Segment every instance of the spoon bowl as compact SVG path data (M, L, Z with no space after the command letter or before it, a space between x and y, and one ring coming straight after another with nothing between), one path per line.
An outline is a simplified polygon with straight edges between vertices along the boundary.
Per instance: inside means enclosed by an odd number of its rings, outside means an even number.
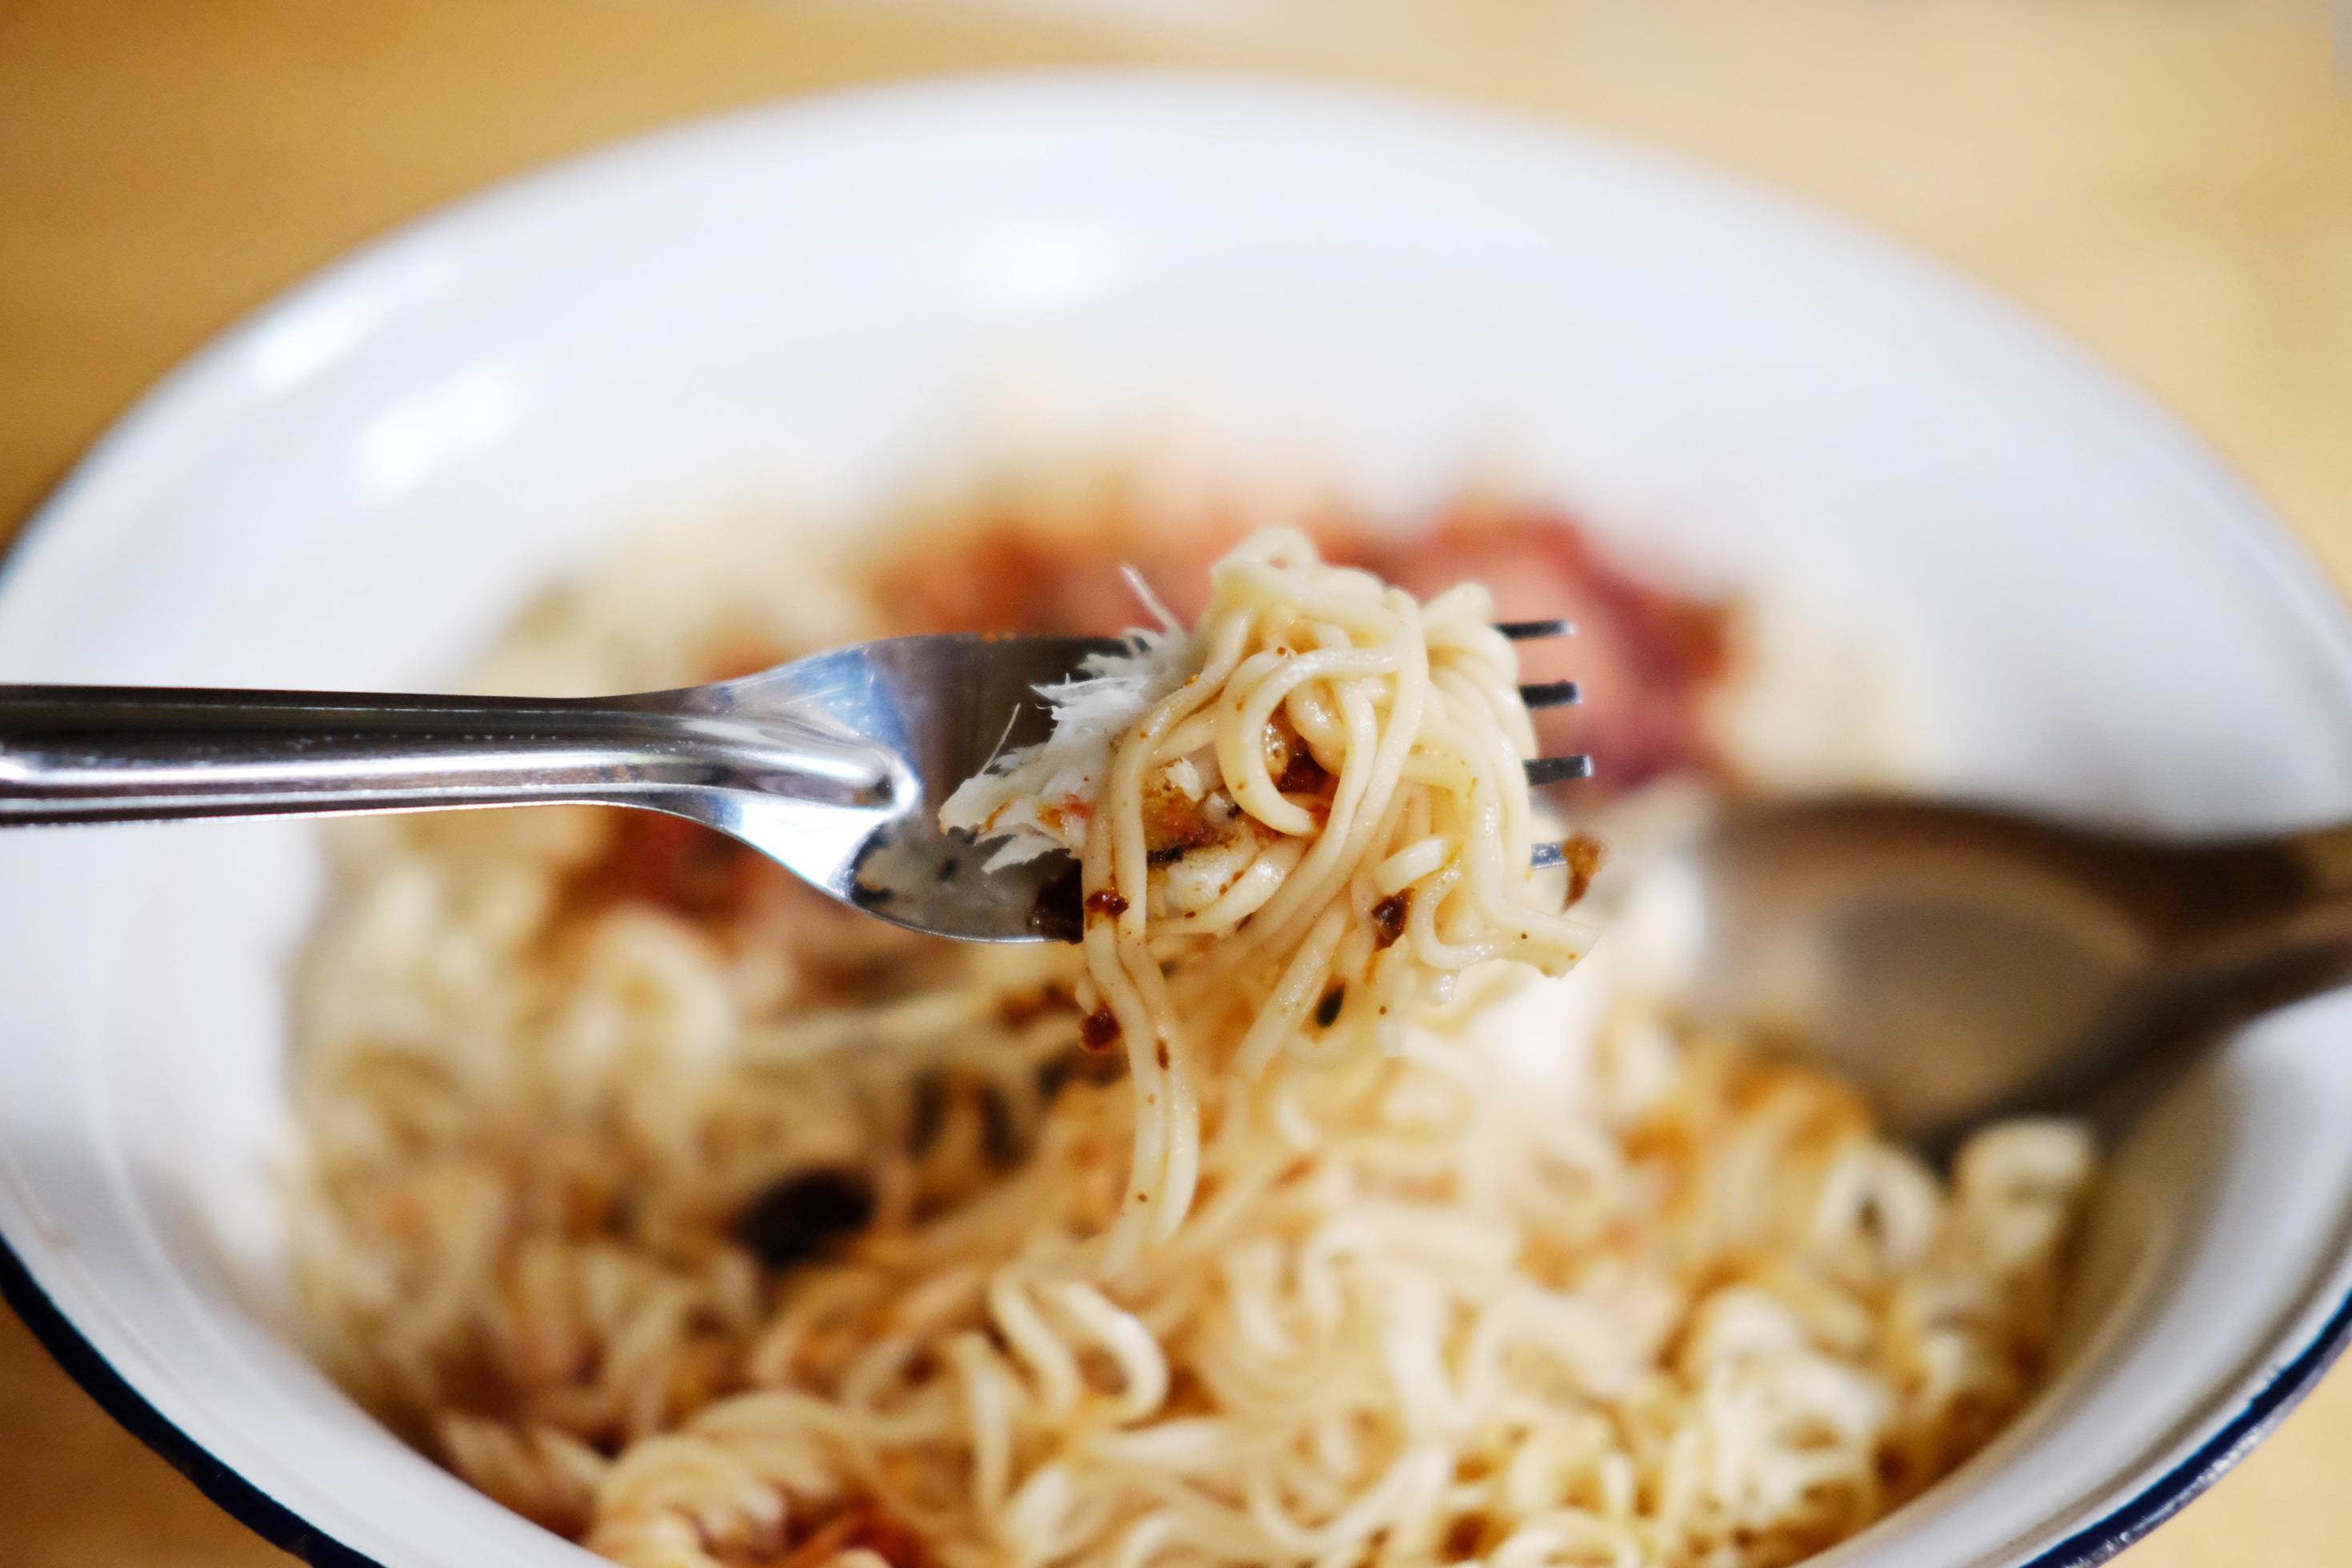
M2168 841L2075 826L1987 806L1866 796L1745 805L1727 809L1660 869L1701 914L1695 1005L1704 1016L1755 1028L1856 1084L1895 1133L1940 1151L1975 1124L1998 1114L2099 1109L2138 1087L2187 1047L2268 1009L2352 979L2352 900L2344 885L2352 829L2225 842Z

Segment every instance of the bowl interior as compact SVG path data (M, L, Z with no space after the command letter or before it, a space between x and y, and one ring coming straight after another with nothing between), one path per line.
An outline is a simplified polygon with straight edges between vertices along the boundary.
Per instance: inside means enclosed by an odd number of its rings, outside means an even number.
M1936 786L2187 828L2269 826L2352 812L2352 648L2309 567L2275 542L2267 516L2169 423L2000 307L1864 237L1675 163L1550 131L1351 96L1209 81L1006 81L889 93L729 120L619 150L467 205L327 275L213 349L140 408L58 495L0 587L0 678L326 687L430 685L545 575L660 514L769 503L793 527L856 515L927 458L1014 426L1066 438L1175 419L1317 453L1378 504L1405 507L1495 463L1637 556L1718 581L1780 584L1907 672L1929 721L1926 773ZM274 1171L285 1153L283 984L289 951L318 894L312 836L302 825L220 825L0 839L0 1228L39 1289L159 1415L321 1533L386 1564L585 1560L402 1447L341 1397L284 1338ZM2180 1089L2120 1154L2091 1247L2080 1350L2058 1386L1963 1475L1840 1551L1844 1563L2021 1562L2200 1470L2297 1355L2330 1335L2352 1203L2350 1004L2323 1001L2266 1022Z

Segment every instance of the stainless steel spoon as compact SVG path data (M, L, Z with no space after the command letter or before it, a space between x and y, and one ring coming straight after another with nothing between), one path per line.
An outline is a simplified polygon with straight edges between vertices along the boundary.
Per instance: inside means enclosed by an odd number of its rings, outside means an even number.
M1702 936L1694 1005L1700 1014L1759 1026L1849 1079L1871 1099L1893 1131L1936 1150L1993 1114L2046 1109L2084 1110L2136 1100L2186 1053L2256 1014L2352 980L2352 826L2275 837L2184 843L2068 825L1991 808L1879 797L1737 805L1654 873L1646 892L1690 896Z
M950 937L999 942L1076 935L1076 867L1062 856L984 873L985 851L936 826L944 797L1006 747L1043 739L1050 721L1035 689L1072 678L1087 656L1118 648L1112 639L947 635L890 638L845 647L730 681L676 690L573 700L367 694L78 687L0 687L0 827L277 815L320 815L583 803L646 808L698 821L751 845L830 895L899 925ZM1536 784L1585 776L1591 763L1580 756L1532 759L1526 767ZM1530 707L1576 702L1572 682L1523 688ZM1515 640L1568 634L1566 623L1542 620L1497 626Z

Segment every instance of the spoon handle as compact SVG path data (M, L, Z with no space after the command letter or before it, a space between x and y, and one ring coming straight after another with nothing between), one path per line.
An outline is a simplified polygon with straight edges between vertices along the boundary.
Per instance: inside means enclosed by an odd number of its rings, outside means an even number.
M2174 963L2195 982L2239 988L2261 1005L2276 1005L2352 981L2352 824L2268 838L2181 848L2151 866L2162 886L2146 885L2142 911L2168 934Z
M2326 915L2331 921L2340 921L2345 930L2352 932L2352 824L2300 833L2284 840L2284 849L2293 858L2298 872L2298 889L2308 915Z
M571 802L670 805L707 789L749 789L848 805L888 797L888 764L876 750L788 720L749 721L672 710L675 694L584 700L180 689L0 686L0 826L169 820L192 817L362 813Z

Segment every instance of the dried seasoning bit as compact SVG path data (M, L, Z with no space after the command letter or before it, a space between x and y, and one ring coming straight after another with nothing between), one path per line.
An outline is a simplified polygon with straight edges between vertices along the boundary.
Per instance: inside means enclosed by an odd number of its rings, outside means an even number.
M1102 888L1086 896L1083 906L1088 913L1114 917L1123 914L1129 907L1129 900L1114 889Z
M1331 987L1319 1001L1314 1015L1318 1027L1328 1029L1337 1020L1344 1005L1347 986L1342 983Z
M1080 1041L1085 1049L1091 1052L1107 1052L1120 1038L1120 1026L1115 1015L1107 1007L1099 1007L1086 1017L1081 1026Z
M1384 949L1393 944L1402 935L1411 903L1412 889L1408 888L1382 900L1372 908L1371 914L1377 947Z
M1448 1530L1444 1556L1450 1561L1464 1561L1480 1556L1490 1533L1489 1522L1484 1516L1473 1513L1458 1517Z
M1212 817L1208 805L1179 789L1163 772L1152 774L1145 783L1142 815L1147 858L1156 855L1177 858L1190 850L1213 843L1220 837L1220 823Z
M1147 866L1153 868L1161 868L1175 864L1184 858L1192 847L1181 842L1148 850L1146 856Z
M866 1228L874 1217L876 1204L872 1184L861 1173L848 1169L823 1167L794 1173L769 1186L739 1213L731 1228L737 1240L772 1268L787 1268L818 1257L835 1243Z
M1042 1063L1036 1071L1036 1082L1040 1097L1049 1101L1072 1081L1099 1087L1119 1081L1125 1075L1125 1062L1115 1055L1074 1049Z
M1330 776L1302 743L1292 751L1276 782L1277 789L1284 794L1319 794Z
M1563 859L1570 875L1568 902L1572 905L1585 896L1596 873L1604 861L1606 850L1601 841L1579 833L1564 840L1561 846Z
M1307 744L1286 718L1278 714L1265 727L1263 747L1268 772L1282 794L1320 795L1331 776L1315 759Z
M1076 943L1083 939L1083 917L1081 912L1082 885L1080 868L1074 859L1064 872L1040 889L1029 918L1029 929L1034 933L1048 940Z

